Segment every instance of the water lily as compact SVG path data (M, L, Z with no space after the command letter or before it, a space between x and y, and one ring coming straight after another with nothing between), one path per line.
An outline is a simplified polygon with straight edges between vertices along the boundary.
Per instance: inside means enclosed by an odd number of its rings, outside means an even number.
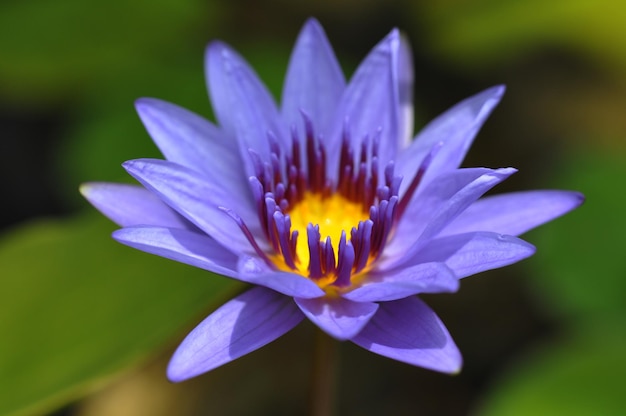
M125 169L143 186L92 182L82 186L82 192L93 205L123 228L113 233L116 240L132 247L254 285L213 312L186 337L171 359L167 375L173 382L188 379L227 363L282 336L306 318L337 340L348 340L372 352L411 364L442 372L458 372L463 360L453 340L438 316L416 294L456 291L462 278L519 261L533 254L536 248L516 236L571 210L583 202L580 193L549 190L482 196L516 171L512 168L458 168L479 129L503 95L504 87L490 88L459 103L430 123L412 140L412 66L407 42L394 30L373 48L347 83L319 22L309 19L299 35L289 63L280 108L247 63L233 49L221 42L211 42L206 51L206 74L217 125L179 106L155 99L139 99L135 106L146 128L166 160L142 159L124 162Z

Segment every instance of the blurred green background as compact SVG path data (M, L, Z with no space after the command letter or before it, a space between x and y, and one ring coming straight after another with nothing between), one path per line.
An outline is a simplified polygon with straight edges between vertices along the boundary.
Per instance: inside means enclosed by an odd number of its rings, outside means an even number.
M269 346L192 381L174 386L165 380L165 366L174 347L200 319L243 287L223 278L122 247L108 237L115 226L102 218L77 193L79 183L92 180L129 181L119 164L127 159L159 156L133 110L133 101L140 96L157 96L212 118L203 77L203 48L210 39L224 39L243 54L278 97L290 50L301 25L309 15L319 18L348 74L390 28L400 27L413 45L416 74L415 95L416 128L463 98L495 84L507 84L507 94L478 137L465 165L494 167L515 166L521 170L496 192L538 188L565 188L584 192L588 200L582 208L525 236L539 248L533 259L465 280L459 293L425 297L449 327L464 355L465 365L460 376L441 375L376 356L347 343L340 344L337 415L626 415L624 376L626 370L626 257L623 252L626 223L626 4L616 0L525 0L359 1L145 0L11 0L0 2L0 144L2 188L0 234L0 415L98 416L103 415L306 415L314 328L307 322Z

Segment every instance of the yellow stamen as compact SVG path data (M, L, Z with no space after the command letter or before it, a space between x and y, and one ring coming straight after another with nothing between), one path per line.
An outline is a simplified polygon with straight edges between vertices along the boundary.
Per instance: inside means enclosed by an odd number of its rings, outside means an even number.
M363 221L369 218L369 210L361 204L350 201L338 193L325 197L318 193L307 192L299 202L289 209L288 213L291 219L291 231L297 230L299 235L296 249L298 270L304 275L308 275L309 259L309 250L307 240L307 224L319 225L321 241L325 241L329 235L336 257L341 234L345 229L347 240L350 240L350 230L358 225L359 221Z

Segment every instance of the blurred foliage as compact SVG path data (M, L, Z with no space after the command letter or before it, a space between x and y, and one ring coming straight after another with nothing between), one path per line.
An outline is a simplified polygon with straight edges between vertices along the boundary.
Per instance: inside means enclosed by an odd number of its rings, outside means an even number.
M241 286L231 280L211 275L207 272L134 251L114 242L109 236L113 227L106 220L92 215L68 221L39 221L9 233L0 241L0 263L2 267L2 290L0 294L0 305L3 318L0 325L0 414L22 414L20 410L29 409L25 414L49 409L83 394L97 382L150 354L174 336L181 336L187 322L198 317L209 308L215 307Z
M358 408L362 414L415 414L463 414L478 402L477 415L625 414L618 377L626 370L622 352L626 345L623 323L626 312L626 264L621 252L626 200L622 191L626 178L626 35L626 5L616 0L568 0L543 1L447 0L438 2L327 0L322 2L190 0L119 0L82 2L77 0L14 0L0 3L0 110L62 114L62 137L54 137L53 169L39 174L56 177L54 189L69 213L87 207L77 193L78 183L89 180L128 181L120 165L125 159L159 156L131 106L136 97L151 96L171 101L211 118L203 71L203 48L208 40L219 37L230 43L248 59L277 98L296 29L313 10L327 29L332 43L349 67L393 25L400 25L416 48L417 120L424 120L471 93L502 81L510 86L505 102L485 127L470 157L481 163L511 161L534 186L581 190L588 198L583 208L527 236L538 248L537 256L529 260L525 309L509 308L520 314L541 313L540 329L515 328L490 335L468 333L461 339L468 368L457 378L437 375L384 360L347 345L341 410ZM174 344L194 322L240 287L228 280L123 247L110 240L112 226L95 214L78 214L71 220L43 220L14 228L0 238L0 340L0 414L44 414L100 388L113 385L84 404L84 414L116 414L130 402L145 414L155 414L146 401L154 401L165 414L186 414L175 404L189 400L188 415L208 408L223 414L247 414L252 403L259 414L279 414L276 402L301 412L307 360L291 353L309 353L307 336L278 340L276 350L260 351L188 384L173 386L165 382L163 349ZM461 292L449 302L467 302L447 310L446 320L457 335L477 325L467 319L493 317L486 298L510 295L491 291L488 277L480 288L488 293L478 305ZM111 382L157 354L157 366L128 377L141 383ZM11 159L12 143L1 146L11 181L23 168L22 162ZM475 375L472 362L495 362ZM502 311L511 298L497 299L492 306ZM283 386L274 397L268 375ZM500 324L531 321L498 316ZM484 359L485 351L496 351L507 356ZM125 400L106 401L112 389ZM436 309L446 315L446 297ZM520 344L522 330L533 339ZM2 202L14 202L10 194Z
M626 403L623 399L622 375L626 370L626 332L623 323L626 318L626 263L623 254L623 235L626 228L626 199L620 190L626 181L626 155L622 152L608 152L600 148L578 148L569 150L558 165L558 173L550 184L558 188L576 188L586 195L587 201L579 210L531 233L530 238L540 249L534 258L528 262L536 298L541 301L544 312L562 322L558 334L534 346L531 351L514 360L514 365L499 376L477 414L507 416L535 414L540 415L566 414L571 415L616 415L626 413Z
M547 2L539 0L508 1L486 0L465 1L461 0L448 0L437 2L413 2L416 18L423 23L428 30L431 50L443 59L467 65L489 66L498 65L548 47L583 53L596 62L614 71L622 71L626 65L624 26L626 19L626 4L613 0L590 1L586 0L554 0Z
M626 182L626 152L610 152L591 148L570 151L558 166L558 173L549 185L559 188L576 188L585 194L587 201L580 209L544 228L534 231L532 238L542 249L530 263L533 267L531 275L538 295L548 305L546 309L572 322L588 320L602 320L606 317L621 313L626 319L626 258L623 253L623 240L626 227L626 193L620 191Z
M0 77L11 82L4 83L4 93L17 100L40 101L77 92L111 73L117 74L138 62L144 61L149 57L165 57L168 51L184 48L188 42L182 42L202 24L217 17L216 7L207 8L211 3L198 0L177 1L173 0L134 0L129 2L124 0L94 1L68 0L4 1L0 6Z
M622 318L618 321L604 322L582 329L575 334L546 345L525 356L500 380L493 385L492 400L486 403L478 414L484 416L568 415L573 416L622 415L626 413L626 403L623 396L624 391L623 376L626 372L626 356L624 352L626 337Z

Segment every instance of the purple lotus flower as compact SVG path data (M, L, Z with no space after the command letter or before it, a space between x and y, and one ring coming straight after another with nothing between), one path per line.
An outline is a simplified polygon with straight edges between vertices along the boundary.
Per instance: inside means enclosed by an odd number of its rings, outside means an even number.
M310 19L299 34L288 68L280 109L246 62L233 50L221 42L210 43L205 54L208 88L219 126L175 105L154 99L138 99L136 106L141 119L167 160L137 159L123 165L142 186L90 182L81 191L94 206L122 227L113 238L132 247L255 285L219 308L187 335L170 362L167 376L174 381L186 380L242 356L280 337L306 318L337 340L348 340L372 352L407 363L442 372L458 372L463 359L443 323L416 294L457 291L460 278L514 263L533 254L535 247L515 236L574 209L583 201L581 194L563 191L535 191L480 197L516 171L512 168L459 168L472 140L504 92L503 86L489 89L461 102L433 121L412 140L411 113L412 68L407 45L396 29L374 47L347 84L321 26Z

